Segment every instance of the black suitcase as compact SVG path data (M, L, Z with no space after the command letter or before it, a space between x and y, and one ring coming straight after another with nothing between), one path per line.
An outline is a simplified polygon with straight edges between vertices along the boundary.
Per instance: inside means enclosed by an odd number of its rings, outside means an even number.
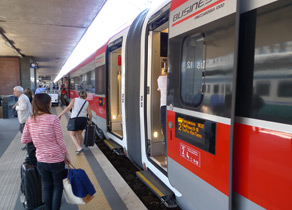
M42 190L42 186L41 177L38 170L36 165L31 163L24 162L21 167L21 184L22 198L23 205L25 209L34 209L39 207L43 205Z
M26 144L27 154L25 160L26 163L37 164L36 154L34 153L36 153L36 149L33 143L34 142L30 142Z
M87 125L86 128L84 138L84 144L86 147L90 146L94 146L96 137L95 125Z

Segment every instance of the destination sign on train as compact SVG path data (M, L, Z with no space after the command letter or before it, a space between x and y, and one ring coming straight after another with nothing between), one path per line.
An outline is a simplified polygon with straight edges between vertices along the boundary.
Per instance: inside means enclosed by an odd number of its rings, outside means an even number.
M203 138L204 126L204 124L203 123L190 121L180 117L177 118L178 127L178 131L183 133L188 134L194 137L201 139Z
M175 123L175 137L187 142L197 147L209 152L215 155L216 140L215 136L216 130L216 123L212 121L207 120L194 117L177 113L176 112Z

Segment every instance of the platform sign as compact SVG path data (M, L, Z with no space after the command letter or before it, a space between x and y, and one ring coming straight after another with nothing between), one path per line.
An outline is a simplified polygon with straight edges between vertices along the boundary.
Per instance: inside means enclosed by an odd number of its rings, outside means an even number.
M238 1L232 0L188 0L190 1L173 0L172 3L170 16L169 21L170 19L170 28L169 37L171 38L178 35L188 31L191 29L201 26L228 15L236 12L236 2Z

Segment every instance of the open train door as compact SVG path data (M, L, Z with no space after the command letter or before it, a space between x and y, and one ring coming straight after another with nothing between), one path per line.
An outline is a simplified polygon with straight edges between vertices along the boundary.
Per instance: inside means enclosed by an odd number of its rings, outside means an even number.
M236 0L173 0L171 7L169 31L168 78L167 109L167 141L168 163L168 174L171 184L183 195L177 198L178 204L185 209L192 209L209 210L218 209L222 210L231 209L232 183L232 148L234 113L235 89L237 60L238 26L238 5Z

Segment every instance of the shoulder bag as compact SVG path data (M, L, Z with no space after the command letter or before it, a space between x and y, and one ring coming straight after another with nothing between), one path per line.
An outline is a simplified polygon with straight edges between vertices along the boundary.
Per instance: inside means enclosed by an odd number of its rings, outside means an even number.
M75 131L76 125L77 125L78 117L85 104L87 101L85 101L78 113L76 117L74 118L70 118L68 122L67 129L69 131Z

